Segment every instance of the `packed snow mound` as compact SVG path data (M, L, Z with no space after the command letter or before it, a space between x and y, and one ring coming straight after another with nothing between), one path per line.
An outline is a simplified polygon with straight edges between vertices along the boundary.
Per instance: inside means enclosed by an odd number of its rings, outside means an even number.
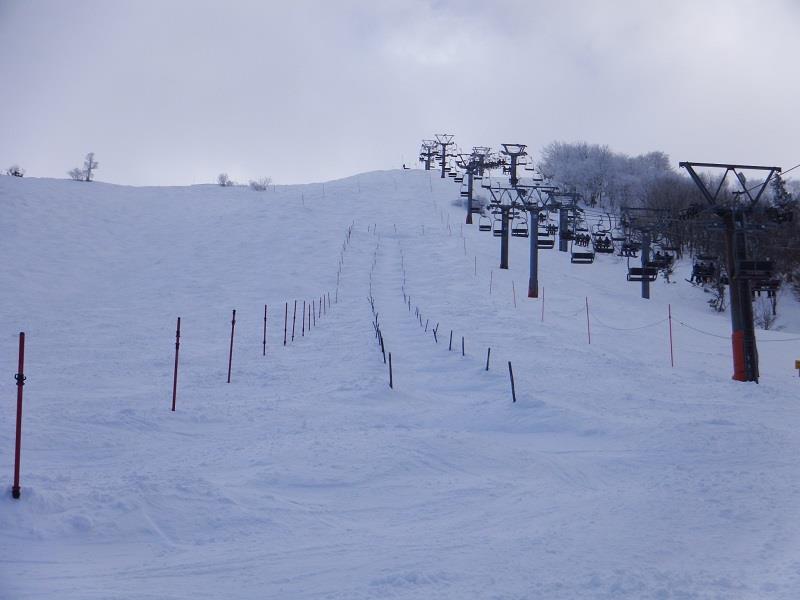
M653 282L651 300L640 299L638 285L625 281L626 259L600 255L592 265L575 265L558 249L540 251L540 298L528 299L528 239L511 239L510 270L499 270L499 240L466 224L457 184L425 171L369 172L338 181L254 190L242 186L136 187L1 176L0 318L5 330L0 359L8 376L6 409L0 412L0 469L9 479L0 502L0 597L234 598L794 598L800 586L800 542L795 526L800 508L800 434L795 359L800 357L800 316L790 295L779 298L779 331L758 331L761 384L731 382L729 316L710 311L705 292L686 283L692 265L678 264L674 283ZM14 439L13 380L19 331L27 336L21 500L10 497ZM170 411L177 316L182 319L176 412ZM393 388L375 332L370 295L393 371ZM233 309L236 313L230 385L226 384ZM511 403L509 362L513 369L517 402Z

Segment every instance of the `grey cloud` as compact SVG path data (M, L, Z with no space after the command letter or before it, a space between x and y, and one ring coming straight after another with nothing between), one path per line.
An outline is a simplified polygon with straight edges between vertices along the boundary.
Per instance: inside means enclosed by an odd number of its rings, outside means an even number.
M538 149L553 139L599 141L628 154L662 149L675 160L734 160L794 165L798 132L793 110L800 86L790 66L800 47L796 34L799 7L791 1L707 0L696 2L478 1L202 2L174 0L166 2L0 2L0 51L6 59L0 66L4 92L0 97L0 164L19 162L33 175L62 177L89 150L95 151L102 165L97 178L121 183L154 184L208 182L223 170L240 180L270 174L279 182L319 180L412 162L420 139L442 130L452 131L463 146L519 141Z

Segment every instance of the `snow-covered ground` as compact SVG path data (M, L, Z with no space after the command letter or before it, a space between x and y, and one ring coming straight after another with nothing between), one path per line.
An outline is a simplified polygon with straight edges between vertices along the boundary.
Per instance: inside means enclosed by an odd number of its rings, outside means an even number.
M511 239L511 270L498 270L499 240L463 223L457 185L420 171L386 171L320 184L283 187L263 192L214 186L135 188L96 183L0 177L0 324L0 365L7 376L0 420L0 473L6 478L0 503L0 597L9 599L382 598L796 598L800 592L800 384L793 366L800 353L800 311L788 294L779 301L781 331L759 331L761 384L731 382L729 317L710 312L704 293L685 282L691 264L682 263L676 283L655 282L650 301L639 298L639 285L626 282L624 259L601 255L594 265L570 265L568 253L540 252L542 299L526 299L528 240ZM27 333L21 500L11 500L17 332ZM331 293L332 305L304 332L298 311L294 341L283 346L284 303L307 302ZM170 412L175 320L183 319L177 411ZM370 282L387 351L392 353L394 390L371 324ZM238 310L231 384L226 383L231 309ZM676 367L670 368L667 304L672 307ZM269 307L267 356L262 356L263 304ZM512 405L507 362L513 363L518 402ZM588 297L591 343L586 338Z

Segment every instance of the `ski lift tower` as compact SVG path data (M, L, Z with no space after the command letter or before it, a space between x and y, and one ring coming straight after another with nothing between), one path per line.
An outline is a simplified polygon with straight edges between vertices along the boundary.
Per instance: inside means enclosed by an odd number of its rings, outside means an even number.
M482 183L482 187L488 190L492 198L489 205L489 211L493 214L500 215L501 229L500 228L501 246L500 269L508 269L510 221L510 214L517 209L514 200L508 193L515 188L500 186L499 182L495 182L489 181L488 185ZM497 235L495 228L493 226L493 233Z
M450 134L436 134L435 136L437 144L440 146L440 151L441 153L439 159L441 163L441 178L445 178L447 169L447 158L453 156L453 154L448 153L448 146L452 145L454 136Z
M475 158L477 165L477 169L475 174L479 177L483 177L485 171L488 167L487 163L489 160L491 153L491 147L474 146L472 150L472 154Z
M771 276L772 264L768 261L747 260L747 216L754 212L763 193L774 174L782 172L780 167L714 163L680 162L678 167L685 168L707 201L705 210L720 218L724 226L725 251L729 284L732 330L732 347L734 371L732 378L738 381L759 381L758 357L754 327L750 281ZM704 168L723 172L716 189L701 178L695 168ZM748 188L744 171L755 171L760 174L767 173L763 182ZM741 189L734 194L725 194L725 182L731 172Z
M458 154L457 166L465 172L467 179L467 190L461 192L462 196L467 198L467 209L466 224L472 224L473 220L472 216L474 212L480 212L480 209L476 210L473 205L474 178L480 168L477 156L474 153L470 155L464 154Z
M559 208L560 204L553 194L558 191L557 187L549 184L534 182L534 185L527 186L519 185L515 190L517 194L517 202L529 212L529 235L530 241L528 298L538 298L538 258L539 240L538 229L539 215L542 210L549 210ZM532 193L535 191L536 197Z
M501 153L509 158L508 172L509 174L511 186L516 187L518 183L517 168L520 158L527 155L525 151L527 145L521 144L516 144L502 143L503 149Z
M640 235L640 267L629 269L629 281L641 281L641 298L650 300L650 282L656 279L660 268L669 268L671 261L660 264L650 256L650 252L652 243L659 238L660 232L666 229L665 220L668 216L665 210L623 206L621 212L630 224L631 228L638 231Z
M421 147L419 161L425 164L425 171L430 171L436 152L437 143L433 140L423 140Z

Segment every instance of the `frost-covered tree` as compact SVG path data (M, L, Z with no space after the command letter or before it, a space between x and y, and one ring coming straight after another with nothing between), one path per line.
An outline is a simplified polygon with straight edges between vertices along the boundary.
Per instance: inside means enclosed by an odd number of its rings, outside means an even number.
M256 180L250 180L249 185L254 191L263 191L267 190L269 185L272 183L272 179L269 177L262 177Z
M25 171L23 168L16 164L9 166L6 172L8 176L23 177L25 173Z
M220 173L217 178L217 182L219 186L226 187L233 186L234 182L230 179L227 173Z
M75 168L69 171L68 175L74 180L90 182L93 180L95 170L99 167L99 163L94 160L94 152L89 152L85 158L83 168Z
M538 166L543 175L555 183L569 190L581 193L588 205L612 208L621 205L640 205L649 185L664 176L675 172L671 169L667 155L661 152L652 152L634 157L612 152L608 147L595 144L554 142L543 148L542 159Z
M84 180L88 182L92 181L94 174L94 170L99 167L99 163L94 160L94 153L90 151L86 156L83 169L85 178Z
M794 201L793 194L788 191L786 182L779 173L775 173L770 182L771 194L774 205L781 208L791 206Z

